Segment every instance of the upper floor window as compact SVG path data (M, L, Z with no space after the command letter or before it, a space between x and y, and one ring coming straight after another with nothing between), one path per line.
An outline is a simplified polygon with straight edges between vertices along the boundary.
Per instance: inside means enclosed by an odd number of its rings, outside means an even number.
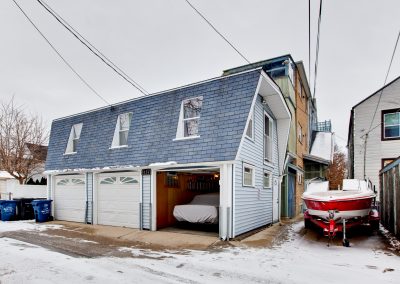
M400 139L400 111L395 109L396 110L386 110L382 111L382 120L383 118L382 125L382 136L383 140L390 139Z
M253 116L254 118L253 112L250 116L250 118L247 125L246 132L246 136L251 139L253 139L254 125L254 120Z
M266 113L264 113L264 159L269 162L272 162L272 158L273 140L273 121L271 117Z
M181 108L176 137L178 139L183 138L187 138L191 137L192 138L199 137L199 125L200 115L202 108L203 97L201 96L195 98L184 100L181 105Z
M77 124L74 124L71 128L70 134L69 137L66 149L65 154L73 154L77 152L77 147L81 132L83 124L81 123Z
M128 135L130 127L132 117L132 113L119 114L116 125L113 139L112 144L112 148L124 146L128 146Z

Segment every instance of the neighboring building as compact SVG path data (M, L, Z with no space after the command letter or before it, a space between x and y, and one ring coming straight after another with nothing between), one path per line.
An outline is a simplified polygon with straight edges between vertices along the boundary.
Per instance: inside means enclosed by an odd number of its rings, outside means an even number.
M350 178L362 179L369 178L377 190L379 186L379 171L386 165L396 159L400 153L400 77L397 78L356 105L352 108L350 118L348 140L349 164L348 174ZM371 125L371 131L367 133L370 128ZM376 109L374 120L373 117Z
M30 143L26 143L26 151L25 155L26 159L35 159L38 165L38 166L33 169L30 174L27 180L32 179L33 182L37 183L42 181L42 179L46 179L46 175L44 173L46 160L48 147L43 145L39 145Z
M55 219L154 230L177 225L173 213L175 205L188 203L197 195L210 192L219 193L217 230L221 239L231 238L279 220L280 178L284 173L288 135L290 129L291 115L280 89L261 68L237 73L233 75L220 77L175 89L135 99L53 121L51 131L46 167L48 178L48 198L53 199ZM204 206L197 214L212 214L217 208Z
M306 162L305 159L308 155L313 142L313 131L317 131L317 115L316 100L312 98L303 63L300 61L295 63L290 54L230 69L224 71L223 75L229 75L256 67L260 67L273 78L275 82L280 88L293 118L291 124L285 164L285 173L282 181L281 204L281 216L291 218L301 213L303 204L301 197L304 191ZM324 159L319 156L320 160L311 162L323 171L327 167ZM326 146L331 150L332 148L332 141ZM324 164L320 164L322 158Z

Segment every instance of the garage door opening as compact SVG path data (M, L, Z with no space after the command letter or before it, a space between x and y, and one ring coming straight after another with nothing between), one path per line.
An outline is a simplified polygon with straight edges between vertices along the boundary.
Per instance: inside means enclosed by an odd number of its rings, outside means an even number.
M220 189L219 181L220 177L219 169L201 169L201 170L157 172L157 230L172 231L191 234L200 234L214 236L218 236L219 230L219 219Z

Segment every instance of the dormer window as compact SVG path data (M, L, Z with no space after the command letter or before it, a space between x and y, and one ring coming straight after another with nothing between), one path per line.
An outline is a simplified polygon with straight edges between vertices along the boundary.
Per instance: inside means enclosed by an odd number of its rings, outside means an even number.
M199 125L200 115L202 107L203 96L185 100L182 102L179 120L177 131L176 139L190 138L194 138L199 137Z
M130 127L132 117L132 113L125 113L119 115L117 121L111 148L115 148L128 146L128 135Z
M81 123L80 123L72 126L71 129L67 145L66 149L65 154L73 154L77 152L77 147L79 140L83 124Z

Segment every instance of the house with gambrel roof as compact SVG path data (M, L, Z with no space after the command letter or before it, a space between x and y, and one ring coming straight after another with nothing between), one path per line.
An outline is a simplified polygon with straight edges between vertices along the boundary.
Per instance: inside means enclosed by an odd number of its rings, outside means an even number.
M193 229L212 228L221 239L231 238L279 220L280 181L283 173L291 116L280 89L261 68L229 75L134 99L110 106L54 120L52 124L46 166L48 177L48 198L54 199L53 210L55 219L87 223L129 227L147 230L159 230L165 228L180 228L188 224Z

